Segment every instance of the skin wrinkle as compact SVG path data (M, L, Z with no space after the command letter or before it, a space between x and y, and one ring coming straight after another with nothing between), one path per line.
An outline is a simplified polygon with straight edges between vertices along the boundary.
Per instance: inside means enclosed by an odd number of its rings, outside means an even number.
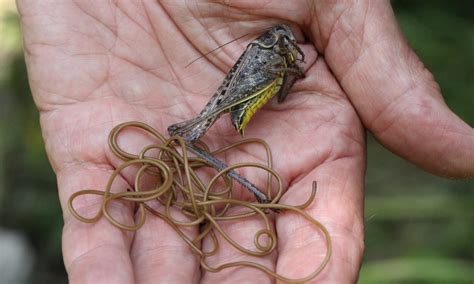
M312 163L305 167L301 169L300 174L296 175L291 179L288 179L287 193L289 191L291 191L292 186L295 186L301 181L305 178L314 175L314 173L309 169L314 169L315 166L317 166L321 165L322 161L323 161L327 160L331 152L327 151L320 151L316 153L318 158L320 159L312 161Z
M449 161L449 158L447 158L447 153L450 151L446 151L451 147L453 147L453 144L449 143L444 144L446 145L441 146L440 153L440 160L443 161ZM448 125L449 124L446 124L442 125L437 125L434 127L440 128L442 133L441 136L450 137L447 135Z
M311 30L312 24L313 23L315 23L317 27L317 35L322 36L321 23L318 15L315 2L311 0L307 0L311 3L309 6L309 12L311 17L308 21L308 30ZM322 56L324 53L325 47L323 42L318 40L318 39L313 37L311 32L308 32L310 41L311 40L315 43L315 47L316 47L318 51L322 53Z
M66 44L66 43L48 44L50 43L43 42L37 41L39 42L27 42L29 43L25 44L24 51L27 55L33 56L37 55L33 53L32 48L33 50L35 46L44 47L48 47L55 48L58 50L60 50L60 49L57 48ZM63 52L64 55L66 55L65 51L61 50Z
M168 80L161 76L157 72L156 74L151 71L158 70L159 70L159 67L147 68L146 67L139 64L131 59L128 59L127 57L119 55L120 54L114 53L113 52L114 57L123 61L133 66L134 66L148 74L149 74L156 78L166 82L170 82ZM131 46L127 44L126 45L131 48ZM158 46L160 46L159 44L158 42Z
M117 58L122 60L128 63L133 66L135 66L143 71L148 74L161 80L162 81L169 82L168 80L163 77L159 75L159 72L155 73L152 71L159 70L159 67L156 67L148 68L144 66L139 64L131 59L129 59L124 56L120 56L120 55L116 53L112 54ZM161 45L157 38L150 35L150 39L151 39L156 42L157 46L160 47ZM133 47L126 42L122 40L121 39L121 43L125 44L127 47L131 48ZM166 55L164 54L163 54L165 59L166 59ZM183 86L178 86L181 87Z
M298 134L304 136L305 132L301 131L299 127L295 128L291 123L298 119L297 114L293 113L288 113L289 110L295 111L302 110L306 110L310 109L309 104L301 103L297 104L293 107L279 109L273 108L263 108L259 110L259 114L265 115L265 116L273 114L277 114L273 120L277 123L272 123L272 125L277 125L281 129L283 124L288 125L288 130L294 131ZM318 123L316 127L311 130L316 131L322 123ZM226 142L230 143L230 139ZM328 122L327 120L323 122ZM257 115L254 117L258 117ZM310 124L313 125L315 124Z
M200 11L198 4L197 6L197 2L194 2L197 10L200 15L196 16L193 9L191 9L188 4L186 6L189 12L193 15L195 20L206 33L201 35L205 36L208 41L209 39L214 41L215 46L219 46L216 39L208 28L206 28L204 24L201 20L203 17L201 14L201 9ZM215 68L223 73L224 73L224 70L221 70L216 62L210 60L207 56L203 57L205 58L206 62L210 64ZM198 53L204 54L208 52L203 53L199 48L199 47L189 40L188 36L183 30L183 33L196 51ZM225 48L224 50L223 50L230 59L230 55L226 53ZM227 66L224 61L221 60L221 64L223 64ZM188 3L188 0L184 2ZM216 59L220 60L218 57Z
M125 9L121 8L121 6L117 4L116 3L116 7L118 11L122 12L124 16L131 21L144 32L152 39L156 38L156 34L151 33L143 26L128 13ZM145 12L145 14L144 16L148 18L148 14L147 16ZM149 27L152 29L153 31L153 27ZM132 3L136 3L135 1ZM138 2L141 3L143 2ZM150 21L149 23L151 23Z
M332 26L329 31L329 36L327 40L326 45L323 45L323 48L322 53L324 54L332 39L335 34L334 32L336 28L340 23L340 21L342 17L347 10L351 9L351 6L350 6L341 11L341 12L336 18L333 25ZM320 26L320 24L317 25Z
M358 54L357 58L360 58L362 53L364 52L364 48L363 48L365 41L365 36L367 24L367 20L369 12L370 6L372 2L369 1L365 10L364 16L363 19L361 32L360 41L359 47Z
M381 137L388 131L396 124L400 122L399 120L395 119L385 119L385 116L389 116L398 117L392 114L393 112L400 113L404 112L404 108L408 105L413 105L411 104L405 104L405 102L410 102L414 99L413 95L418 87L413 80L410 80L410 84L397 96L387 104L377 113L375 115L367 124L367 128L369 128L376 136ZM397 111L398 109L403 108L401 111Z
M371 3L374 4L369 1L365 10L364 17L361 25L362 25L361 31L362 35L360 38L359 50L358 55L352 61L349 66L346 67L344 71L338 73L339 81L342 86L345 86L346 76L351 73L354 66L359 64L365 56L372 48L385 43L388 39L385 35L381 35L381 38L376 38L371 41L371 43L366 43L365 36L367 24L368 11L369 11ZM346 34L348 33L344 32L346 40L349 40L354 33ZM335 35L335 26L333 26L333 30L330 35ZM345 29L341 27L341 31L345 31ZM326 47L331 43L328 39L328 43ZM331 37L330 40L331 40L335 37ZM364 47L364 43L366 44Z
M75 100L71 98L65 94L56 93L49 90L43 89L44 87L40 84L34 83L37 82L34 78L30 77L29 78L31 84L34 84L38 86L34 89L34 94L36 94L35 98L35 102L40 112L43 111L51 111L55 109L53 106L58 104L57 102L53 103L44 103L42 100L38 99L38 96L43 97L48 97L52 95L56 97L63 97L68 100L70 100L73 102L62 104L64 105L71 104L81 101L77 99ZM41 95L40 93L41 91L45 92ZM32 58L36 56L32 55L31 54ZM48 105L50 105L49 109Z
M35 92L38 96L42 96L47 97L49 96L62 97L65 99L69 100L73 100L69 102L65 102L58 105L63 106L72 105L77 103L81 101L78 99L75 101L67 95L66 94L62 94L49 91L44 89L38 85ZM41 116L43 113L47 113L58 110L58 107L55 107L59 104L55 102L53 103L45 103L40 100L36 104ZM34 83L35 82L31 79L30 78L30 82ZM38 93L43 92L43 95Z
M350 127L351 126L347 123L340 123L336 122L339 116L339 112L337 112L334 110L333 109L331 118L329 119L324 120L324 121L326 124L333 123L339 126L348 127ZM348 131L341 131L346 137L355 142L364 148L363 143L363 142L355 140L352 136L354 135L348 135ZM348 106L339 99L341 98L337 98L336 100L339 104L341 107L345 108ZM321 125L321 124L316 128L311 131L316 131Z
M134 233L120 231L120 230L110 227L115 230L120 239L118 239L119 243L115 243L111 243L109 239L102 239L101 242L96 245L101 247L109 245L118 246L122 244L119 244L123 241L125 246L128 243L132 244ZM81 221L70 218L73 216L70 216L65 218L64 219L63 236L70 234L74 234L77 232L73 232L73 229L77 229L79 225L80 226L85 226ZM92 243L88 241L86 245L89 249L85 252L81 253L76 257L64 256L68 260L74 260L77 262L87 254L91 254L90 253L91 248L89 244ZM86 237L87 239L94 238L94 233L88 233ZM69 271L71 266L72 265L65 265L65 268ZM94 226L101 226L99 223ZM125 208L128 210L130 208Z
M47 110L46 104L39 102L37 104L41 113L44 110L49 111L47 112L52 111L56 109L61 106L77 104L78 103L87 101L90 95L96 90L106 83L107 79L108 71L106 76L107 77L102 80L102 85L98 86L96 89L92 90L90 94L86 96L82 100L78 99L74 100L71 101L73 102L65 102L61 104L59 104L56 100L55 103L50 103L51 107ZM53 94L57 97L59 96L63 97L68 100L71 100L70 96L65 94L53 93L50 91L45 90L43 96L47 97ZM87 75L93 80L94 82L95 78L90 76L88 72L83 72ZM42 88L39 84L37 88L40 92ZM69 56L73 57L78 54L72 54ZM107 66L109 66L108 70L110 70L110 66L108 63ZM102 53L98 53L96 54L100 54ZM97 83L99 83L98 80ZM58 107L53 107L56 106Z
M103 48L104 50L105 51L101 54L105 54L108 52L112 52L113 48L116 47L117 41L120 40L120 37L114 35L113 40L109 47L105 44L101 42L103 41L97 40L93 41L93 43ZM82 31L73 27L69 27L70 31L76 34L82 35L85 38L94 38L95 34L90 34ZM64 51L64 55L71 56L69 55L74 55L77 53L69 53L69 54ZM63 43L65 44L63 45L67 45L68 41L67 41Z
M64 143L62 148L67 149L70 157L73 159L67 160L63 160L60 162L54 162L54 160L50 160L54 169L56 173L60 173L62 170L66 170L71 167L79 165L86 165L90 163L91 165L95 164L98 168L96 169L103 168L99 166L103 166L107 169L112 169L111 167L112 163L107 163L111 162L106 154L104 157L108 159L105 161L99 162L99 160L87 160L74 158L74 155L72 151L72 147L69 147L66 140L60 137L56 137L55 141L60 143ZM96 123L93 125L100 126L104 126L114 124L112 117L110 120L102 123ZM75 132L72 130L55 129L53 132L59 133L68 132ZM47 114L51 115L55 114L50 112L48 113L42 113L41 116L42 117ZM52 141L50 144L49 139L45 141L46 145L54 144ZM109 151L104 147L103 153L108 153ZM53 112L58 112L59 110L57 109ZM70 128L70 126L65 126L66 128ZM44 119L48 119L46 116ZM45 122L41 124L46 124Z
M152 269L159 265L168 265L173 263L169 263L170 260L166 258L160 257L160 253L165 252L175 255L183 255L183 262L186 262L186 257L191 253L189 249L180 246L162 245L164 246L154 245L156 246L145 247L142 249L136 251L135 254L142 253L146 256L150 256L147 259L139 261L139 263L134 263L135 266L148 266ZM179 271L175 274L169 274L164 277L160 278L160 283L180 283L184 277L182 276L187 276L186 272ZM138 277L139 281L136 283L156 283L156 275L150 275L147 277L139 274ZM195 279L200 273L199 269L198 267L191 278ZM159 244L159 242L155 242L155 244ZM152 281L146 281L148 280L154 280Z
M297 134L303 134L298 128L294 128L294 126L288 121L292 121L294 119L290 119L295 117L294 115L290 115L290 117L281 117L286 114L282 113L280 114L282 115L276 116L277 118L275 119L277 123L275 124L283 130L291 130L296 131ZM259 111L262 113L267 113L271 115L272 112L275 113L285 112L282 110L263 110L263 109Z
M335 241L333 251L334 249L332 262L338 262L338 267L331 266L321 273L323 274L330 273L332 269L342 269L341 261L348 264L348 267L355 272L354 279L350 281L355 283L358 277L358 273L361 263L357 262L362 256L361 251L362 253L365 246L363 238L360 238L360 232L363 232L363 222L360 222L362 227L355 230L348 229L348 227L335 223L330 222L331 217L326 218L326 216L322 215L320 220L326 224L328 224L328 228L333 232L339 232L336 234L331 235ZM286 254L289 251L296 250L299 248L289 245L291 243L284 243ZM342 247L336 245L342 243L350 243L354 245L346 250ZM286 270L285 267L281 267L278 271ZM300 248L304 248L303 244ZM279 267L278 262L276 267ZM311 208L310 211L314 211ZM354 228L356 225L354 222ZM346 252L350 251L350 253Z
M96 41L94 43L98 44L103 47L106 51L107 52L101 53L96 53L99 55L103 55L107 56L107 62L106 67L107 65L107 70L102 81L100 85L99 86L99 81L96 82L98 86L94 89L90 91L90 94L85 96L83 100L79 100L76 102L84 102L88 100L93 94L93 93L101 88L101 87L106 85L110 78L110 53L111 55L113 49L116 45L119 37L115 37L114 40L113 44L109 47L107 47L100 42ZM71 57L75 57L73 56L78 55L81 53L74 53L76 54L71 54ZM91 78L93 82L95 77L91 77L89 74L89 78ZM113 92L112 88L108 88L112 91ZM86 74L88 74L87 71Z
M355 148L354 149L359 148L357 147L347 147L342 153L338 153L332 147L328 153L329 153L326 159L322 160L322 163L329 162L338 161L336 160L347 158L354 158L358 156L357 153L358 151L354 150L350 151L349 149ZM363 149L364 147L362 146L360 141L358 141L351 137L351 135L347 134L347 131L341 131L341 135L349 139L349 141L354 142ZM346 143L344 144L351 145L351 143L350 143Z
M96 91L100 90L102 87L107 86L109 79L110 73L110 62L108 61L106 65L108 66L107 69L106 74L105 74L103 79L99 81L100 80L97 80L91 75L87 72L83 72L86 74L87 74L91 81L95 81L96 85L96 87L87 94L80 102L90 101L90 99Z
M179 93L181 98L186 98L183 91L181 90L186 90L183 85L180 78L177 74L176 71L170 61L167 55L165 49L163 52L163 56L166 61L167 62L169 67L168 69L171 73L174 78L174 79L178 84L180 88L178 88ZM163 6L161 4L157 2L157 6L159 6L162 11L167 15L169 20L172 22L174 27L179 30L179 27ZM156 28L152 25L152 29L154 33L156 39L159 46L161 46L160 38L159 37L157 33ZM192 109L191 106L192 106L186 99L181 101L187 104L188 108ZM148 19L152 24L152 22L148 11L146 8L145 12Z
M290 18L285 20L292 22L300 24L300 26L304 26L302 22L298 22L309 17L310 16L305 13L302 15L296 12L303 11L310 11L302 7L298 6L298 9L292 9L292 6L287 5L283 7L277 6L274 8L272 1L274 0L266 0L266 2L260 1L255 1L252 6L252 8L245 8L245 5L241 5L240 7L236 7L237 3L233 5L227 3L228 10L231 9L236 10L249 17L252 16L259 17L263 16L261 15L267 13L271 16L268 16L268 20L271 21L274 19L281 19L282 17L280 11L285 11ZM278 24L278 20L270 24L274 25ZM292 1L299 5L301 1ZM242 17L236 19L242 20Z
M158 70L158 68L154 68L150 69L140 65L133 61L126 58L115 53L114 57L122 60L130 64L139 68L145 72L159 79L166 81L168 80L166 80L157 74L154 73L153 70ZM160 41L159 43L158 38L155 33L154 37L142 26L136 21L129 17L131 21L148 35L150 36L150 39L152 39L156 42L159 47L160 45ZM125 41L121 40L116 30L114 34L115 35L115 39L116 39L112 47L108 48L108 51L111 52L114 47L116 47L117 40L120 40L120 42L128 46L128 47L132 47ZM96 20L99 21L99 19L97 19L91 15L86 12L86 11L81 9L83 12L91 17ZM121 11L126 16L128 15L118 6L117 5L117 10ZM177 79L176 74L175 73L176 80L179 84L179 86L177 87L182 87L178 77ZM148 18L150 22L151 22L151 18ZM148 13L146 17L149 17ZM114 30L109 28L109 30ZM171 71L174 73L173 69ZM165 58L166 60L166 56L165 54Z
M427 89L427 94L441 103L445 104L443 97L441 93L441 89L435 80L434 75L424 66L423 62L419 59L414 51L409 48L408 42L404 38L406 47L405 51L405 55L407 67L407 71L408 71L412 79L421 77L424 84L426 85L423 87Z
M357 60L352 62L349 66L345 73L341 75L341 79L339 80L340 84L343 88L347 84L344 82L348 80L350 81L353 79L347 79L351 73L352 70L360 64L363 64L359 62L363 62L362 59L366 57L365 56L369 54L369 50L379 44L380 44L384 43L382 41L378 41L373 44L367 45L364 52L363 52ZM359 111L356 107L353 108L356 110L358 117L364 122L365 126L367 122L364 119L363 113L360 113L360 109ZM348 101L353 105L352 99Z
M108 59L106 75L105 74L104 79L101 84L96 87L95 90L91 91L89 95L88 94L85 99L80 102L83 102L95 100L107 100L111 99L115 97L118 97L110 85L110 63L109 59ZM113 93L111 94L109 96L109 93Z
M114 24L116 25L112 27L110 27L106 24L99 18L95 16L91 13L86 10L82 7L81 6L79 1L74 0L71 2L75 4L75 5L80 11L91 19L96 23L103 27L107 30L111 32L115 38L118 38L117 23Z
M352 75L352 70L359 65L363 58L364 60L366 56L370 55L371 49L377 47L377 46L385 43L385 41L381 40L376 40L378 41L374 41L374 43L370 43L365 46L363 51L358 54L358 57L349 64L339 77L341 78L337 81L339 81L341 86L347 85L345 83L347 76ZM363 45L361 42L361 46Z
M183 83L182 85L181 79L173 66L173 64L170 64L169 56L166 53L166 49L163 49L163 58L165 59L169 66L168 70L170 71L175 82L177 82L180 89L185 90ZM181 31L179 27L168 12L166 10L159 2L156 2L157 6L159 6L161 11L162 11L167 15L169 20L178 31ZM155 27L156 26L152 25L152 29L156 39L156 41L159 47L162 47L163 45L161 42ZM152 21L147 9L145 9L145 12L146 16L151 23ZM186 97L183 92L180 91L182 99Z
M116 254L120 255L121 250L120 245L108 243L103 243L91 248L80 255L76 258L72 260L71 261L69 265L65 267L68 272L69 273L74 270L73 267L84 259L94 254L99 250L106 248L110 249L111 248L119 252L119 253Z
M160 73L155 73L151 71L156 70L160 69L157 67L150 69L143 66L138 65L137 63L131 60L121 56L117 54L114 54L114 57L131 65L136 67L147 74L148 74L159 80L163 82L169 83L173 84L172 83L163 77L158 74ZM182 86L177 86L180 87Z
M332 216L327 216L321 213L319 209L313 206L311 208L307 208L309 212L318 212L318 219L325 224L326 228L332 232L338 232L331 235L332 239L335 240L338 238L347 238L348 236L354 239L356 241L350 243L358 245L362 247L366 246L363 237L364 225L363 220L356 220L356 222L346 223L341 223L332 221ZM311 215L317 215L313 214Z
M179 252L183 252L188 253L190 252L189 248L185 247L181 245L174 245L166 244L162 242L154 242L147 246L143 246L138 250L134 253L138 254L142 251L148 253L146 254L150 254L155 251L160 251L166 250L170 251L174 253Z
M114 168L111 163L105 162L99 163L96 161L76 161L72 162L65 164L65 166L61 167L57 172L58 175L62 173L64 171L68 170L73 167L81 166L83 169L92 170L104 171L109 174L113 172Z
M311 259L307 258L301 258L301 256L293 256L294 261L300 264L303 262L308 262L313 263L320 260L324 258L325 254L325 248L321 249L321 243L324 239L324 236L318 234L319 232L314 233L314 228L309 228L304 224L294 229L289 237L293 241L290 243L285 243L281 245L285 250L287 254L289 250L293 255L295 251L303 250L307 250L310 246L312 251L318 249L317 253L311 255ZM275 265L279 271L285 270L285 266L281 267L277 260L277 262ZM316 240L313 235L317 234ZM301 238L302 235L307 237ZM285 263L282 264L285 265Z
M317 152L319 159L315 160L309 165L301 170L301 173L288 181L287 191L289 191L293 186L298 184L302 180L309 176L314 175L310 169L314 169L320 165L331 162L334 162L345 159L352 159L358 156L356 153L349 154L347 153L342 155L338 153L336 157L332 157L335 151L332 148L322 153L321 152ZM355 142L360 143L359 140ZM349 137L351 135L345 135Z
M68 143L69 141L64 140L59 137L54 137L53 139L45 141L46 143L46 148L50 148L54 147L52 145L57 143L62 146L62 149L65 149L67 155L64 155L70 157L69 161L64 159L62 160L53 160L51 161L53 169L58 170L59 172L59 170L70 162L76 160L71 149L68 145L70 145ZM50 144L47 142L51 141L51 143Z

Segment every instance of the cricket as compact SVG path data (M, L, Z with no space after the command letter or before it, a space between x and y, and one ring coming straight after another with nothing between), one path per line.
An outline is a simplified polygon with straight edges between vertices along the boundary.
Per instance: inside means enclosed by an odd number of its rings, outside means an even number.
M218 89L204 108L195 118L171 125L167 129L170 136L180 136L185 140L188 149L220 171L228 166L195 144L201 138L222 114L229 113L233 127L243 136L246 127L254 114L273 97L277 95L279 104L285 100L296 80L304 77L303 69L296 62L304 62L304 54L297 44L295 37L288 25L278 24L249 43L246 49L229 72ZM269 201L264 193L249 181L234 171L230 171L226 174L235 180L254 194L258 202L265 203Z

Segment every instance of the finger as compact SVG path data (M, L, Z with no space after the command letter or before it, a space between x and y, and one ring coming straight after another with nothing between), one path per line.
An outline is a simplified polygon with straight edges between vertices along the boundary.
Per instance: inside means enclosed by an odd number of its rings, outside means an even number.
M144 225L135 232L130 254L136 281L140 283L170 282L175 283L189 283L196 282L200 276L199 265L188 244L180 238L178 234L162 219L155 216L150 213L146 213ZM128 153L137 155L145 147L159 142L158 138L153 136L141 129L130 127L121 130L115 141L120 149ZM106 121L102 121L103 117L97 116L94 125L88 125L87 129L94 134L94 129L100 129L96 135L100 141L97 145L106 145L106 137L103 133L109 132L112 124ZM124 169L120 172L120 176L126 181L125 186L121 189L130 188L135 184L135 178L137 174L137 168L132 166ZM141 190L146 190L155 186L156 181L150 176L144 176L139 182ZM102 160L110 162L114 168L118 168L124 162L107 150L106 154L107 158ZM197 228L183 228L183 232L192 240L197 235ZM95 143L91 139L87 139L85 148L89 150L89 154L94 153L95 147L87 143ZM179 220L185 220L184 215L172 211L174 217ZM135 223L140 222L142 212L140 210L136 212ZM133 212L128 211L129 217L133 218ZM163 208L154 208L162 213ZM152 156L153 152L148 152L146 156ZM148 204L154 206L157 204Z
M192 283L197 282L200 277L199 263L196 257L192 252L191 248L170 225L161 218L147 212L143 226L138 229L135 233L134 239L131 250L131 257L135 274L135 278L138 283L154 283L158 282L169 283ZM117 138L117 143L123 150L129 153L138 153L145 147L159 142L156 137L152 137L141 130L129 128L121 131ZM131 168L121 172L122 176L131 184L135 184L136 169ZM180 227L179 229L192 241L197 234L198 229L194 226L192 227ZM141 190L154 187L156 180L148 176L140 180ZM180 210L171 208L171 212L174 219L184 222L189 221ZM155 210L163 213L164 209L157 201L146 203ZM117 157L110 155L109 159L116 167L122 163ZM135 218L138 223L142 213L138 210ZM147 155L153 155L150 151Z
M162 219L147 213L146 223L135 234L131 255L132 259L137 283L195 283L199 282L200 276L200 266L196 256L192 252L191 248L184 240L179 237L177 232L167 223ZM193 240L197 234L198 229L194 226L180 228L189 239ZM178 209L171 209L172 216L178 220L190 222ZM163 208L158 205L157 210L163 212Z
M332 254L328 264L317 277L313 278L311 282L318 283L356 283L362 259L364 247L363 234L363 165L362 158L358 159L347 157L324 164L301 180L290 187L280 203L294 205L303 203L308 199L313 181L317 181L318 189L315 202L304 211L325 226L329 233L332 243L331 248ZM277 271L280 275L293 279L306 277L318 269L328 253L325 236L319 228L300 215L289 211L285 211L277 216L276 226L279 237Z
M71 195L78 190L87 188L94 189L103 189L112 170L107 167L101 168L94 166L74 165L57 171L60 202L63 210L64 226L62 239L64 263L71 283L132 283L134 279L131 260L129 254L130 247L133 235L114 227L104 218L99 219L96 223L90 224L83 223L72 216L66 205ZM78 213L86 217L92 217L100 209L101 197L89 196L76 198L74 206ZM131 208L121 203L112 203L108 208L110 213L119 220L128 224L133 224ZM124 180L118 179L114 188L126 188L128 184Z
M271 270L275 270L276 251L262 257L251 256L240 251L234 247L227 241L215 229L218 246L216 254L204 260L208 266L215 268L228 263L245 261L257 263L266 266ZM218 222L227 235L231 237L236 243L247 249L254 251L258 251L254 243L255 235L258 231L265 228L265 224L261 216L253 216L233 221L226 221ZM254 283L271 283L271 279L268 275L261 271L251 267L235 266L236 267L227 268L217 273L213 272L203 271L203 276L202 281L205 283L238 283L247 282L250 280ZM210 251L215 247L210 236L203 239L203 251ZM245 208L240 208L236 207L230 209L226 216L230 216L249 211ZM267 244L262 236L262 245ZM269 222L274 222L270 218Z
M356 4L333 6L315 5L316 18L312 25L312 36L323 40L318 44L324 51L327 62L358 112L365 126L388 148L425 169L435 174L452 177L474 177L474 130L454 114L445 104L431 73L425 68L404 38L398 26L389 1L366 1Z
M81 113L73 106L62 111L41 114L42 128L46 146L52 166L57 174L60 201L63 211L64 225L62 241L63 255L66 269L71 282L86 283L103 279L103 283L130 283L133 279L132 265L129 254L133 235L116 228L103 217L93 224L86 224L76 219L67 207L68 201L72 194L83 189L103 190L113 170L108 161L103 155L103 148L99 145L106 145L106 137L104 128L109 128L110 120L106 124L107 117L94 112L95 124L68 113ZM81 216L92 217L100 210L102 196L89 196L79 197L74 201L73 206ZM113 201L108 207L109 213L119 221L130 225L134 224L132 207L128 204ZM131 186L119 175L112 187L113 192L124 191Z
M300 119L312 122L316 127L309 128L304 124L298 135L301 145L293 144L286 159L288 168L295 168L291 161L295 158L306 166L301 173L294 173L288 189L279 203L294 205L303 204L310 195L313 180L317 182L316 200L304 211L320 222L328 229L332 242L332 256L326 268L312 281L320 283L355 283L358 275L362 259L364 246L363 239L363 181L365 165L365 145L362 128L356 114L322 59L318 59L315 65L309 71L305 81L299 88L308 90L307 94L311 99L306 100L311 109L317 109L319 117L313 118L313 112L304 114ZM294 212L285 211L277 216L276 227L279 238L277 272L287 278L303 278L316 270L326 256L327 250L325 237L319 228ZM285 167L276 163L276 167ZM313 93L316 89L320 93Z

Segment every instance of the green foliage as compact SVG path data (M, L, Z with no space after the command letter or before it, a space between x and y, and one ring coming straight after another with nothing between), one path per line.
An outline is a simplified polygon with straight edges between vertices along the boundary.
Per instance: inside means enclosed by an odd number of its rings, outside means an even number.
M472 264L468 262L442 258L443 259L431 258L394 258L389 260L382 260L364 267L364 274L361 275L359 282L362 283L429 283L471 283L473 273Z

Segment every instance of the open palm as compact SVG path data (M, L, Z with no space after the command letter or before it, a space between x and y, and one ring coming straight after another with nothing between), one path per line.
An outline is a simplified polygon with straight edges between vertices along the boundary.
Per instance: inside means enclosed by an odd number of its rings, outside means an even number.
M114 126L122 122L134 120L146 122L164 133L169 125L195 116L206 103L252 37L245 38L227 46L187 68L187 64L201 54L253 30L264 29L281 22L294 23L292 27L302 42L304 34L312 42L301 44L307 56L305 70L306 77L294 86L292 95L281 105L272 101L255 116L246 131L246 136L262 138L269 143L274 154L274 167L283 177L286 193L282 200L286 204L299 204L309 196L312 180L318 180L318 200L305 210L327 227L333 239L333 256L328 266L316 280L338 283L354 282L357 278L363 254L363 181L365 166L364 124L389 148L426 169L439 174L454 176L473 176L474 168L470 161L474 160L472 129L452 114L442 101L435 83L400 35L388 2L372 2L335 5L322 2L312 5L310 1L219 1L184 1L128 1L113 3L102 1L19 1L19 8L22 18L30 83L41 117L42 130L50 160L57 175L60 199L64 210L63 250L65 263L71 282L86 283L173 282L177 283L252 280L259 283L271 281L264 273L249 268L229 269L216 274L201 272L199 264L185 243L162 221L151 217L137 233L123 232L102 220L97 224L83 224L73 218L64 206L72 193L84 188L103 188L110 173L121 162L108 150L107 135ZM274 220L279 240L278 251L260 262L288 277L302 277L318 265L326 250L319 232L290 213L281 213ZM240 139L228 120L220 119L204 138L214 149ZM226 229L237 241L241 238L248 242L248 235L259 223L250 221L238 226L229 225ZM212 264L222 263L240 257L230 246L223 245ZM129 135L120 142L136 151L143 142ZM243 151L228 159L243 161L256 158ZM75 206L87 210L98 210L86 200ZM125 216L133 215L129 207L113 207ZM120 182L124 190L131 178L125 175ZM419 141L428 142L422 147L417 146Z

